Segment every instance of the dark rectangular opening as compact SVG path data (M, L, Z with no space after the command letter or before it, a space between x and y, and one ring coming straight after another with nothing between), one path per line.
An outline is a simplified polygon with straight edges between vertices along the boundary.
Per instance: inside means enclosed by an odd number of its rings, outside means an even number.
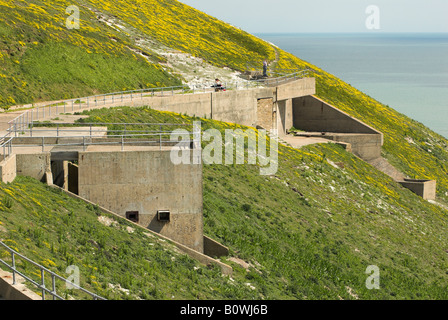
M158 220L158 221L163 222L169 222L170 220L170 211L163 210L159 210L157 214Z
M127 211L126 214L126 218L131 221L137 223L139 222L139 212L137 211Z

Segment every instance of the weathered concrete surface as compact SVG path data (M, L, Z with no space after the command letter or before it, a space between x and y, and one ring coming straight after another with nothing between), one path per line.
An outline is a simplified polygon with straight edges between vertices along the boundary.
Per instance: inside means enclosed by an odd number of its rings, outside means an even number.
M229 249L216 241L206 236L204 236L204 254L211 257L217 257L228 256L229 252Z
M281 138L281 139L294 148L300 148L307 145L314 144L326 143L330 143L331 141L327 139L316 137L305 137L288 135Z
M287 100L277 101L276 104L276 125L277 133L279 137L285 136L293 126L293 115L292 98Z
M406 177L404 174L390 164L387 160L382 157L379 157L379 158L368 161L368 163L375 167L378 170L386 174L392 178L396 181L403 181Z
M42 298L37 294L28 289L24 284L25 280L22 276L16 275L16 283L17 284L13 285L13 278L12 273L6 271L0 270L0 297L4 300L42 300Z
M428 200L435 200L436 198L436 181L434 180L422 180L408 179L404 179L404 181L399 181L400 184L423 198L423 199Z
M358 134L346 133L320 132L305 132L301 133L297 133L296 136L300 136L304 137L320 139L327 139L336 142L345 143L350 145L350 149L352 153L364 160L368 162L381 157L382 136L377 134Z
M28 176L36 179L40 181L46 181L46 172L51 172L51 156L50 152L40 152L36 153L24 154L20 153L16 154L17 175L24 176Z
M13 181L16 177L17 173L16 158L16 156L17 155L13 154L8 157L0 162L0 177L1 181L5 183L9 183Z
M171 160L169 151L152 150L154 151L130 151L80 152L78 164L79 170L79 195L125 217L127 212L138 212L139 218L139 224L187 246L199 252L203 252L202 180L202 165L189 164L174 165ZM165 222L158 221L157 212L161 210L170 210L170 222Z
M264 129L269 130L275 129L275 125L274 124L275 118L273 98L266 98L262 99L259 99L257 105L257 127L260 127Z
M352 148L352 152L363 160L368 161L381 157L381 149L383 142L383 134L359 120L313 96L293 98L293 127L304 130L318 133L325 133L325 138L350 144Z
M289 82L285 84L277 86L276 101L288 100L294 98L312 95L316 94L315 87L315 78L304 78L295 81Z
M378 134L382 135L383 134L366 124L318 98L314 96L305 96L307 97L293 98L293 123L294 127L307 131L313 132L353 133Z
M221 272L226 275L231 275L233 271L232 267L228 265L207 255L197 251L183 244L172 239L162 235L147 228L149 234L156 237L169 241L182 251L184 252L201 263L208 265L212 264L216 264L221 268ZM86 202L97 206L97 203L92 202L75 194L63 189L62 190L72 197ZM110 214L116 216L120 218L125 218L116 213L104 207L100 206L99 205L99 209L104 213ZM129 221L129 223L133 223L137 227L144 227L139 224Z

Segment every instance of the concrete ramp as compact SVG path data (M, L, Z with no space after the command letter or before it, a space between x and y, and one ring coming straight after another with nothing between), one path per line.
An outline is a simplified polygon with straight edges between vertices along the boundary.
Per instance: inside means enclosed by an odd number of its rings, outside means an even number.
M368 161L368 163L375 167L378 170L386 174L392 178L396 181L404 181L407 177L401 172L390 164L387 160L382 157L381 157Z

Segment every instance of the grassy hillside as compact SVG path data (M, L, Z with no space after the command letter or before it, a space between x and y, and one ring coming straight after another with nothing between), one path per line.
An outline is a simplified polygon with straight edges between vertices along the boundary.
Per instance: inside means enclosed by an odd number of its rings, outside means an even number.
M1 0L0 5L0 85L0 107L7 107L11 105L78 97L88 95L156 86L180 85L180 80L164 71L158 63L162 58L151 52L146 52L147 59L131 51L135 47L125 35L96 20L96 14L86 8L81 8L80 29L66 29L65 24L68 15L65 11L68 6L79 3L71 1L19 1Z
M228 277L223 277L218 267L206 267L178 251L175 246L164 240L158 239L126 221L103 213L93 206L69 197L61 191L47 186L31 178L17 177L13 184L0 184L0 238L6 244L27 257L64 277L69 277L70 273L66 273L66 268L73 265L79 268L81 286L103 297L116 300L163 299L204 299L253 298L257 296L241 281L236 281L231 284ZM64 283L58 281L57 292L67 299L92 299L78 290L67 290ZM17 258L16 265L37 282L41 281L39 269ZM0 257L10 262L10 256L0 247ZM46 275L46 286L51 289L51 277Z
M336 145L325 144L310 146L299 150L279 145L279 169L275 176L261 176L257 165L204 165L204 232L229 247L231 256L221 259L235 268L232 277L223 277L217 268L209 269L180 254L166 243L158 241L121 219L107 227L100 223L98 210L28 178L18 177L14 183L0 186L0 237L20 252L62 274L70 264L81 268L82 284L92 291L111 299L222 299L447 299L448 257L442 244L447 242L447 211L424 200ZM144 108L123 107L83 112L91 116L81 122L126 122L189 123L201 119L204 129L247 129L241 126ZM379 266L380 274L380 290L366 290L366 268L371 265ZM247 267L235 262L234 257L244 261ZM70 296L76 296L77 292L65 292Z
M205 233L229 246L232 256L242 259L251 265L247 271L228 259L224 259L234 267L236 274L242 276L255 288L253 293L260 297L270 299L390 299L447 299L448 257L442 244L447 242L446 226L448 212L422 199L335 144L309 146L300 150L284 146L279 148L279 170L274 177L261 176L257 165L204 165L204 201ZM102 109L83 113L92 115L83 121L111 122L126 121L189 123L195 119L172 113L155 111L148 108L124 108ZM381 274L381 290L366 290L366 268L371 265L379 266ZM209 120L201 119L204 131L208 128L227 129L247 129L240 126Z
M308 63L245 32L174 0L123 0L116 2L107 0L73 1L23 1L1 0L0 5L2 14L0 18L0 106L44 100L74 97L96 93L155 86L179 84L180 80L161 67L162 57L145 47L147 60L130 50L138 47L136 38L145 38L154 43L192 54L218 66L226 66L235 70L245 70L247 65L260 65L264 57L274 62L274 69L288 69L311 68L317 84L317 96L384 133L384 156L394 165L412 178L438 180L438 198L448 200L448 144L447 140L415 121L382 104L321 69ZM81 14L80 30L65 29L66 9L70 4L79 6ZM116 24L100 22L112 18Z
M235 289L213 271L201 270L204 274L197 278L191 271L192 261L184 258L173 280L149 281L144 271L147 266L124 247L117 252L138 262L143 281L168 285L149 293L136 290L132 297L169 298L179 284L192 278L191 289L179 297L332 298L406 298L446 298L447 287L446 222L446 211L419 198L370 166L333 145L318 145L297 151L283 146L280 150L280 170L274 178L262 177L255 166L205 166L204 171L205 231L231 248L233 255L247 260L253 266L247 271L235 265ZM105 0L0 1L0 106L7 107L11 105L145 87L179 84L181 80L160 64L164 59L152 50L145 51L145 58L133 51L139 47L135 37L145 37L153 43L192 54L218 66L241 70L252 64L259 65L264 58L275 60L274 69L311 68L317 84L317 96L384 133L383 155L395 166L411 177L436 179L438 183L438 201L448 203L448 141L417 122L382 104L321 69L306 62L249 34L174 0L123 0L116 2ZM23 217L3 204L12 202L3 198L0 220L7 238L16 241L19 251L30 241L21 235L50 227L48 219L39 214L40 206L31 200L41 194L42 213L47 206L54 213L60 211L67 199L62 200L35 182L20 180L8 186L2 185L0 192L13 194L13 209L22 208ZM191 121L188 117L142 109L124 108L120 111L96 111L91 114L99 121ZM36 231L26 254L48 258L57 252L54 268L64 269L68 259L63 247L53 251L42 242L42 237L54 237L54 232ZM139 287L117 269L112 269L109 278L102 278L99 292L122 298L127 296L108 291L103 283L121 283L122 287ZM98 241L110 241L107 252L113 250L112 239L124 235L112 234L107 238L84 226L86 234L80 235L81 244L69 244L81 262L87 234L93 234ZM368 265L378 265L381 271L381 290L368 291L365 287L365 270ZM81 9L81 27L78 31L65 29L65 7L75 4ZM204 120L204 127L213 126L222 130L232 125ZM97 254L89 258L99 266L110 256ZM123 28L101 22L99 16L116 19ZM24 226L19 225L33 216L37 219ZM78 235L74 234L64 240L76 241ZM73 212L85 212L74 204ZM27 232L14 232L20 227ZM148 257L154 253L143 251ZM83 272L90 275L87 267Z

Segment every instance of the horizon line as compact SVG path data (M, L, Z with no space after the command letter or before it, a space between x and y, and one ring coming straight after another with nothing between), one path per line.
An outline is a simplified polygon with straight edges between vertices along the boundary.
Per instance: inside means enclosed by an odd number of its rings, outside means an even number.
M287 31L278 31L276 32L253 32L253 34L359 34L366 35L395 34L443 34L448 35L448 31L444 32L442 31L377 31L373 32L365 31L357 31L359 32L354 31L350 32L351 31L342 31L338 32L334 31L305 31L303 32L299 31L295 32Z

